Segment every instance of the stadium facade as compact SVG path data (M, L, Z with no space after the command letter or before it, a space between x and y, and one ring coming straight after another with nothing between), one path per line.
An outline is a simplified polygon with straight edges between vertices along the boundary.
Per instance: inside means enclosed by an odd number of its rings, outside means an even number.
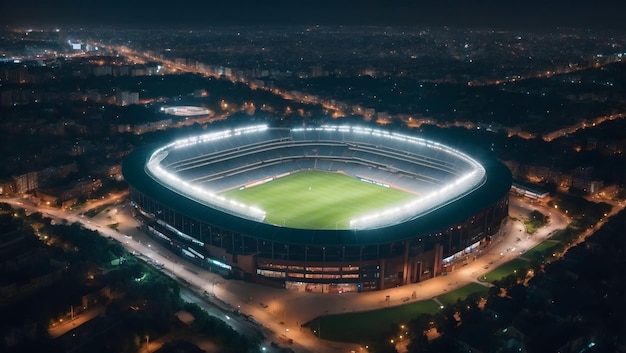
M498 235L508 216L508 193L511 186L511 174L505 166L491 158L476 159L450 147L417 137L368 128L337 126L306 128L270 128L266 126L252 126L246 128L218 131L173 142L167 145L137 149L124 160L123 173L128 182L135 215L149 231L181 254L227 275L252 281L297 290L321 292L353 292L383 289L421 281L446 272L452 264L461 264L471 258ZM409 191L419 196L408 204L352 219L349 226L336 229L311 229L287 227L266 222L263 210L224 199L218 192L235 188L244 188L271 181L299 170L319 170L347 174L365 182Z

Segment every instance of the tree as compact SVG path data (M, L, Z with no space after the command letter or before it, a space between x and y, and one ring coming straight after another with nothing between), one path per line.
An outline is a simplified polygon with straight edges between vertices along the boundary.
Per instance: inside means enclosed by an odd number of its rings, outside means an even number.
M451 332L456 329L459 323L455 316L456 312L456 309L450 306L446 307L435 315L434 319L435 325L437 329L437 332L442 333L447 333Z
M542 213L536 210L534 210L530 212L529 217L534 220L541 224L545 224L547 221L547 216L546 216Z

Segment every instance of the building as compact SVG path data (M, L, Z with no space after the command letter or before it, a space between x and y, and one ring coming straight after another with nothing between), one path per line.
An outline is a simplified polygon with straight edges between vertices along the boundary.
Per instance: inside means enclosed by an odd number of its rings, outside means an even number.
M511 172L501 163L486 157L479 162L466 154L435 142L384 131L356 127L274 128L257 126L245 128L215 132L178 141L165 146L139 149L130 154L123 163L122 171L130 189L130 196L136 215L154 235L184 255L227 275L295 290L325 292L354 292L383 289L416 282L444 273L447 265L488 244L508 217L508 194L511 184ZM200 189L187 189L186 184L201 179L215 190L247 187L303 169L313 169L350 175L362 181L387 187L409 189L422 196L391 212L382 208L380 214L352 219L349 227L330 229L302 229L267 223L261 211L219 201ZM181 164L186 166L180 170L169 169Z
M64 207L67 207L77 202L81 198L87 198L102 187L102 180L97 178L85 178L77 181L68 186L61 188L53 188L41 190L37 190L37 198L46 204Z
M8 194L14 193L18 194L22 194L36 189L47 183L50 179L59 178L63 178L72 172L74 172L78 169L75 161L70 163L53 167L49 167L39 171L33 171L18 175L12 177L12 182L4 182L3 193Z
M13 181L15 186L14 192L19 194L26 193L35 189L39 187L38 172L32 171L34 172L29 172L24 174L18 175L13 177Z
M521 196L527 197L531 199L541 199L545 198L549 196L549 192L543 189L536 185L527 183L519 182L520 181L512 183L511 191Z
M581 177L573 177L572 180L571 187L585 192L591 194L595 194L599 192L605 186L601 180L593 180L589 178Z
M124 106L130 105L133 104L138 104L139 100L139 92L121 91L116 94L116 99L117 105Z

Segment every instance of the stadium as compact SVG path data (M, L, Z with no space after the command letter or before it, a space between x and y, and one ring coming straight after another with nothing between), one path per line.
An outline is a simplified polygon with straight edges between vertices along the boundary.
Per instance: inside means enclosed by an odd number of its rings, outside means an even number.
M511 186L511 174L504 165L488 157L480 160L454 148L419 137L364 127L334 126L283 128L258 125L207 133L175 141L166 145L140 148L131 153L123 163L123 174L128 183L135 216L157 238L191 260L229 276L295 290L331 293L370 291L418 282L446 272L452 263L460 263L485 246L497 236L508 215L508 192Z
M212 113L207 109L202 107L190 106L164 106L159 110L163 113L179 117L190 117L207 116Z

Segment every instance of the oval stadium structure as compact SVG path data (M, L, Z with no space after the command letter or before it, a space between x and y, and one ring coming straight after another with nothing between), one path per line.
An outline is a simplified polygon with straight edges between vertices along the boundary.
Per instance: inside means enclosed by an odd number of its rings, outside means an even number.
M185 257L230 276L295 290L338 293L377 290L420 281L446 272L452 263L461 263L490 242L499 232L508 215L508 194L512 177L506 167L493 159L478 160L459 150L418 137L369 128L342 126L294 128L276 128L261 125L208 133L176 141L166 145L136 149L123 163L123 175L128 182L135 215L151 233Z

